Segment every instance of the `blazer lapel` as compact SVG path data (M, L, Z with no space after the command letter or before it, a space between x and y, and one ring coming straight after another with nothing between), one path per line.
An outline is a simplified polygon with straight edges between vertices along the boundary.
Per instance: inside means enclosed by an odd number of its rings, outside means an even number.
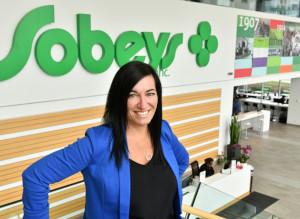
M181 214L181 210L182 200L182 194L181 183L179 175L179 171L176 159L173 152L172 148L170 144L166 139L162 138L161 139L162 147L165 158L172 170L175 176L177 183L178 195L176 199L177 199L177 203L175 204L179 205L175 207L175 212L179 215Z
M161 138L162 147L164 155L175 176L177 180L178 183L178 181L180 182L178 170L177 162L173 153L171 146L168 141L164 140L166 139Z
M130 180L130 166L129 161L128 150L126 146L126 151L127 155L123 157L121 166L119 170L119 177L120 197L120 218L128 219L129 218L130 200L131 187ZM123 126L123 132L125 136L126 140L126 145L127 143L127 138L124 125Z
M128 157L123 157L122 162L122 164L119 170L119 174L120 198L120 218L129 218L130 200L130 189L131 191L130 182L130 167Z

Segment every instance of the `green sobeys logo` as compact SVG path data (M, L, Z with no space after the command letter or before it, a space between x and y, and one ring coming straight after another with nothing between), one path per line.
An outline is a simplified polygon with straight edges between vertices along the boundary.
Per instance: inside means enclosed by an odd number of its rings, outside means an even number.
M189 38L188 46L191 53L197 54L196 57L196 61L199 66L206 66L209 62L210 57L210 53L214 53L217 49L218 45L218 41L216 37L217 36L211 36L211 27L209 23L207 22L202 22L198 25L197 32L198 34L194 35ZM203 45L204 42L204 47Z
M57 28L48 30L42 33L38 38L35 47L35 58L40 68L49 75L58 76L64 75L71 71L79 58L81 64L88 72L95 73L103 73L110 67L114 58L119 66L121 66L133 60L145 62L146 56L138 56L137 53L145 47L149 58L149 64L155 69L159 68L159 72L165 74L167 68L171 65L174 60L177 48L183 43L183 33L174 34L170 39L171 33L160 33L156 42L152 32L144 32L140 33L133 31L127 31L119 35L114 43L107 33L100 30L91 30L91 22L90 15L86 14L77 14L77 43L72 35L65 30ZM27 62L29 58L34 38L39 30L44 26L54 22L54 5L47 5L35 9L26 14L16 27L10 52L4 59L0 61L0 81L4 81L13 77L21 71ZM208 22L201 22L198 27L198 35L193 35L189 40L188 45L190 52L197 54L196 61L199 66L207 66L209 59L209 53L215 52L218 45L216 36L210 36L210 26ZM51 55L51 48L57 44L61 45L64 50L64 56L62 60L56 62ZM92 54L93 45L100 45L103 53L99 59L95 59Z

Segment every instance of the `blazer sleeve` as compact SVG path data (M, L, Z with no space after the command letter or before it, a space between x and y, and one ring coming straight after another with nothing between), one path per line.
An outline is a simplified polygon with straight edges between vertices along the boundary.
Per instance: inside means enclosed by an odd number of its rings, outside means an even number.
M23 179L23 195L22 199L24 207L24 219L29 218L31 219L36 218L42 219L49 218L49 205L48 201L49 185L62 180L84 169L89 163L94 153L95 136L92 129L88 129L84 138L79 139L74 143L41 159L33 164L24 171L22 175Z
M178 139L176 135L173 132L168 122L164 121L163 122L167 127L167 128L169 131L169 135L168 135L171 145L172 149L176 159L177 163L179 167L179 176L181 177L189 165L189 155L186 149L185 148Z

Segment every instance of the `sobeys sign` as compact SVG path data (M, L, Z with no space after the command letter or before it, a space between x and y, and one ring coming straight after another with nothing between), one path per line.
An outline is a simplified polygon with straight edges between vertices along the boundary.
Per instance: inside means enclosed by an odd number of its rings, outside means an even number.
M94 73L103 73L110 67L114 59L120 67L132 60L145 61L146 56L138 56L137 54L141 49L146 48L149 59L149 64L156 69L166 69L171 65L175 57L177 48L183 43L183 33L174 34L170 39L171 33L160 33L156 43L152 32L143 32L140 34L134 31L127 31L119 35L114 43L107 33L100 30L91 30L91 22L90 15L84 14L77 14L77 32L78 44L71 34L62 29L51 29L46 31L39 36L35 46L35 57L38 64L43 71L50 75L57 76L65 75L72 70L76 63L78 58L83 67L89 72ZM13 77L21 71L27 62L29 58L34 38L38 31L44 26L54 22L54 5L49 5L34 9L26 15L19 23L15 31L12 46L10 51L6 58L0 61L0 81L4 81ZM188 47L191 53L196 54L196 61L199 66L206 66L209 61L209 54L213 53L217 50L218 44L217 38L211 35L211 28L209 22L202 22L198 25L197 34L189 37ZM51 55L51 48L56 44L60 44L64 49L64 58L60 61L54 61ZM99 59L95 59L92 54L92 47L97 44L102 47L102 55ZM163 56L165 49L166 51L164 57Z

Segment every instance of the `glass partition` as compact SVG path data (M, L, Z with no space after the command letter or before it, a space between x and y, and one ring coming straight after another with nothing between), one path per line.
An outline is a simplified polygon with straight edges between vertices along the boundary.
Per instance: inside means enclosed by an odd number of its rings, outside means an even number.
M250 84L248 85L248 89L250 89L250 92L253 93L261 94L262 88L262 83L258 83L254 84Z
M280 85L281 90L280 91L281 95L285 95L285 96L289 97L290 91L290 86L291 80L289 79L284 79L286 80L281 80L281 87Z
M205 184L205 183L196 182L191 178L184 179L190 183L184 182L183 185L183 204L188 205L200 210L217 215L224 218L233 219L247 219L254 218L258 219L265 218L279 218L267 212L243 201L229 195ZM199 218L199 216L183 213L181 217L188 219L194 219Z
M267 81L269 82L264 82L264 85L270 89L270 93L272 93L276 94L280 91L278 90L279 86L279 81Z
M237 93L240 97L244 98L249 97L253 97L273 100L274 98L277 99L282 97L280 96L284 96L288 99L289 98L290 88L290 79L281 79L283 80L273 81L269 81L262 83L251 84L239 86L237 89Z

